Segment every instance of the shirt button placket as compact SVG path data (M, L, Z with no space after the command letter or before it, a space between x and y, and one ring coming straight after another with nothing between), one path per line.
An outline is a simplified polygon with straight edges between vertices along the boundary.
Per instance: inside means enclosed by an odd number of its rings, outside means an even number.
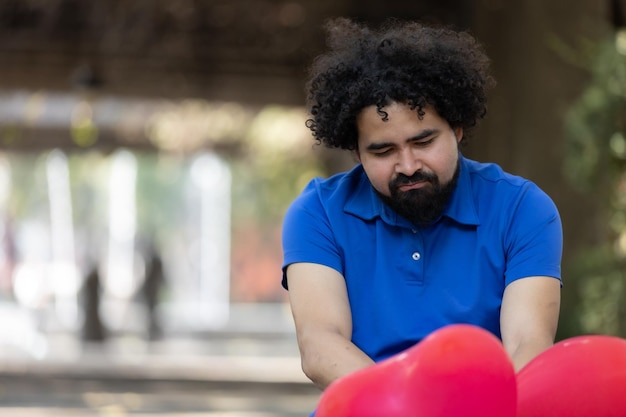
M411 231L413 236L413 247L410 255L414 273L417 279L414 282L419 285L424 285L424 267L423 250L424 246L423 241L423 237L417 229L413 228Z

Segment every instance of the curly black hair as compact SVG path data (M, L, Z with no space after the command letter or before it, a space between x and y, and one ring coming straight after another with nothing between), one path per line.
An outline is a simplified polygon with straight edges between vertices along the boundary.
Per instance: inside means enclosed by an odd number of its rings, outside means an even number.
M489 73L489 60L480 44L470 34L441 27L427 26L414 22L388 21L376 31L345 18L335 18L326 23L329 51L317 57L311 67L307 84L307 105L311 116L306 123L314 138L328 147L355 150L357 146L356 116L364 108L375 104L382 119L387 118L383 108L392 101L408 103L422 117L424 113L424 107L430 105L454 128L471 129L486 113L486 91L495 83Z

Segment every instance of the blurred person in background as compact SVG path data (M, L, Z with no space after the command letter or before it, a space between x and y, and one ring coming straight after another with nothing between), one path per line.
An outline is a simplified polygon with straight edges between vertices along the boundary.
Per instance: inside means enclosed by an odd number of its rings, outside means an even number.
M554 342L560 308L562 229L559 213L551 198L531 181L505 172L494 163L481 163L465 158L461 151L473 127L487 114L486 93L494 84L482 46L468 33L411 22L390 22L375 30L342 17L327 22L329 50L314 61L307 86L310 119L306 122L318 143L352 152L358 162L354 168L326 179L314 178L287 210L283 227L284 258L282 284L288 290L304 372L322 390L338 378L403 351L445 325L460 323L476 324L500 338L517 371Z

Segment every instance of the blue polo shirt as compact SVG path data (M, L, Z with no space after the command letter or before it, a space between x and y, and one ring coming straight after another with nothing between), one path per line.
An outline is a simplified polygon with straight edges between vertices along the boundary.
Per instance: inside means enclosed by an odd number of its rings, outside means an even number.
M500 307L505 286L518 279L531 276L549 276L560 280L562 241L561 221L555 203L531 181L504 172L498 165L474 162L461 156L459 177L456 189L442 215L436 222L425 228L416 227L384 204L375 193L361 165L357 165L351 171L323 179L313 179L289 208L284 219L283 230L284 272L289 264L301 262L322 264L338 271L345 278L352 315L353 330L352 342L375 361L379 361L410 347L438 328L451 323L467 323L477 325L500 337ZM286 276L283 271L283 286L287 288Z

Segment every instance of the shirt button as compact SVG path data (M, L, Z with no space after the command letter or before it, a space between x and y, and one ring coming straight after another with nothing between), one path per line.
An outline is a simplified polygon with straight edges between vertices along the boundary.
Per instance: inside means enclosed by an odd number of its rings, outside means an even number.
M420 259L421 257L420 253L418 252L414 252L412 255L412 259L416 261Z

